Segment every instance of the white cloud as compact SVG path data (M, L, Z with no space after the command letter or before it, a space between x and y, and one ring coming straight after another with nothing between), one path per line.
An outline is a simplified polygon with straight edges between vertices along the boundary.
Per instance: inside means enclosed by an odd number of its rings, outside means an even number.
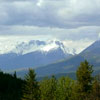
M64 45L66 45L66 47L67 47L71 50L75 49L76 50L76 54L80 53L82 51L94 42L93 40L83 39L79 40L75 40L77 41L69 40L64 41Z
M37 4L36 5L40 7L42 6L44 1L42 0L38 0Z
M46 27L55 27L66 28L70 28L84 26L94 26L92 25L99 26L100 24L99 25L100 17L100 12L99 14L100 8L100 0L81 0L20 0L15 0L12 2L10 2L6 0L6 2L1 2L0 5L1 10L0 8L1 15L0 19L4 21L0 22L1 25L32 25Z
M100 27L98 26L86 26L73 29L69 29L57 28L44 27L30 26L17 25L9 26L9 25L7 26L3 25L5 26L0 26L0 34L3 35L20 35L18 36L23 35L31 35L39 37L40 36L46 38L50 37L51 39L52 37L57 38L61 40L77 40L86 39L86 38L90 40L94 40L94 41L98 39L98 35L100 31Z
M14 49L15 49L15 47L19 44L23 42L27 42L26 43L30 41L31 40L40 40L47 41L54 40L53 36L52 38L48 37L49 38L44 38L40 36L41 37L37 36L39 37L35 36L0 36L0 54L6 53ZM84 49L94 42L93 40L83 39L79 40L66 40L62 41L64 44L68 52L69 50L70 52L74 50L72 49L75 49L77 54L79 53ZM47 51L57 46L54 44L50 45L48 45L45 47L40 49L44 49L42 50Z
M41 36L36 37L38 36L0 36L0 54L6 53L11 51L11 50L15 49L15 47L19 44L23 42L27 43L28 42L31 40L41 40L46 41L51 38L48 38L50 37L45 38Z
M100 32L100 0L0 0L0 35L6 36L11 35L19 35L17 36L26 35L30 35L37 38L38 39L42 38L44 39L53 38L57 38L61 40L68 41L82 41L85 39L87 39L89 44L93 41L97 40ZM71 42L76 46L80 47L81 43L85 45L82 47L80 48L84 48L86 44L82 42L80 42L80 44L78 44L78 42Z

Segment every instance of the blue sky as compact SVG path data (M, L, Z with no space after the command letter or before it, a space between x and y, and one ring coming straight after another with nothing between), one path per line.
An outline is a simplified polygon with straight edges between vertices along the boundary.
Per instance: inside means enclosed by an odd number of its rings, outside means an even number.
M48 37L52 38L56 38L60 40L67 41L73 41L74 44L75 40L78 44L78 41L83 41L83 43L88 41L88 43L92 42L100 38L100 0L0 0L0 36L5 37L5 35L8 36L14 35L14 37L19 36L29 36L38 37L39 39L44 38L48 38Z

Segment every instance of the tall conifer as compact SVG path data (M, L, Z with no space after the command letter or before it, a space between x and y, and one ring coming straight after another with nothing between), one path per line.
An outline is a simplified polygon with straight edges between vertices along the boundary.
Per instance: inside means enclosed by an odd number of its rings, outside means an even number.
M39 88L38 83L35 78L36 76L36 75L33 69L29 69L29 73L25 76L25 79L26 83L23 90L23 96L22 100L39 100Z
M93 79L92 74L93 70L92 69L92 65L88 65L90 64L86 61L85 61L81 63L78 69L76 75L77 75L77 79L78 85L77 83L78 87L77 85L79 97L78 99L80 100L84 100L88 97L91 92L92 88L92 81Z

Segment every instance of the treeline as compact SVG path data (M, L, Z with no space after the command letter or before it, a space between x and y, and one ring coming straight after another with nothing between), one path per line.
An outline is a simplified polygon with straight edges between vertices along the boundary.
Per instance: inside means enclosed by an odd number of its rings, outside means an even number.
M22 100L20 99L22 96L22 87L25 83L25 81L17 78L16 75L16 73L13 74L15 75L11 75L1 72L0 73L0 100Z
M53 76L50 78L47 77L42 80L38 82L36 79L36 75L33 69L29 69L29 71L27 75L25 76L25 80L17 79L15 73L13 76L6 74L6 75L2 73L0 75L0 100L100 100L100 77L99 75L94 77L92 76L93 70L91 65L86 61L85 61L81 63L76 72L77 80L73 80L70 78L66 76L67 77L61 77L58 79L57 80L55 76ZM3 79L4 75L6 77L4 81ZM10 85L7 85L8 84Z

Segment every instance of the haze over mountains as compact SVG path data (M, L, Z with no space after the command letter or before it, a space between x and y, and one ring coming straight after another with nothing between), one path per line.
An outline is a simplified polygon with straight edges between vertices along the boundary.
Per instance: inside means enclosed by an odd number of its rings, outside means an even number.
M45 66L41 68L36 69L36 72L40 75L42 76L55 74L64 73L71 73L75 72L80 64L80 62L85 61L83 60L88 60L90 64L91 64L95 67L93 67L94 71L94 74L98 74L100 71L100 40L99 40L95 42L84 50L79 54L74 56L70 58L57 63L55 63Z
M0 55L0 69L7 72L12 72L16 70L19 75L25 74L30 67L35 69L36 72L38 76L43 76L55 74L70 73L71 73L75 72L77 68L81 61L83 61L86 59L92 64L96 67L94 69L97 74L100 70L100 66L99 68L100 62L100 55L99 57L100 51L99 53L100 47L100 40L99 40L95 42L91 45L90 45L77 55L77 47L75 48L70 48L71 46L70 44L69 47L64 44L64 42L56 39L49 40L43 41L45 40L36 40L36 39L31 40L26 42L25 41L18 43L16 42L15 48L14 46L9 52L5 52L1 54Z
M0 68L5 71L14 70L23 69L27 68L25 69L32 67L34 68L48 64L64 59L66 59L72 56L73 55L75 55L75 50L73 49L70 50L69 48L65 47L63 43L60 41L55 40L51 41L42 41L36 40L32 40L28 42L29 43L23 42L21 43L16 46L15 48L8 52L0 55Z
M23 42L17 45L16 48L12 49L10 52L6 53L0 55L0 69L5 71L8 72L12 72L16 70L19 75L24 74L27 72L28 68L34 68L38 76L43 76L55 74L70 73L71 73L75 72L77 68L81 61L83 61L86 59L92 64L95 66L94 70L96 71L94 72L99 72L100 68L99 66L100 64L100 55L99 57L100 51L100 42L99 40L95 42L80 53L78 54L76 54L75 49L70 49L63 44L63 42L56 40L46 41L32 40L28 42Z

